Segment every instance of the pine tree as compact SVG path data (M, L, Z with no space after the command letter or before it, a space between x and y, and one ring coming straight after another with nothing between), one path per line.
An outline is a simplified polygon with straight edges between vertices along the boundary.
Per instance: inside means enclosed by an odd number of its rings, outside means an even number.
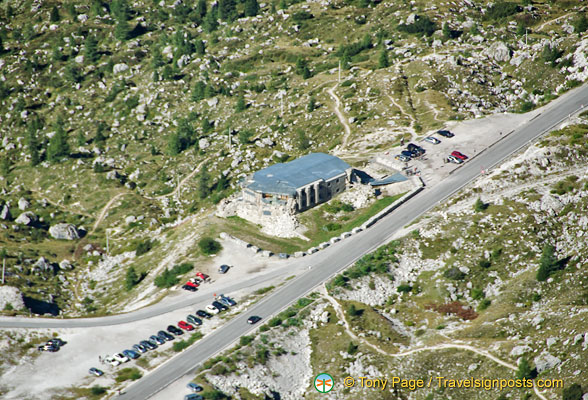
M138 283L139 279L139 278L133 266L131 266L127 271L125 281L125 286L127 291L129 291Z
M341 58L341 68L345 70L349 70L351 67L350 62L351 64L351 58L348 51L346 50L345 50Z
M59 11L57 6L54 6L51 11L50 16L50 21L52 22L56 22L60 21L60 16Z
M86 144L86 140L85 136L81 130L79 130L78 133L76 140L78 146L83 146Z
M37 165L41 162L39 151L39 144L37 136L37 128L31 123L27 128L27 145L29 153L31 158L30 162L33 167Z
M383 49L381 50L378 62L378 68L385 68L389 67L389 62L388 58L387 51L385 48L381 48Z
M533 373L531 368L530 367L526 358L522 358L518 366L516 377L521 380L524 379L532 379L533 377Z
M114 33L115 38L116 38L121 41L125 41L130 38L130 34L131 30L129 25L126 20L120 19L117 24L115 28Z
M155 70L165 64L161 51L161 49L159 45L155 45L153 46L152 47L152 52L151 67Z
M237 112L241 112L245 110L246 108L246 103L244 98L241 94L238 98L235 108L235 109Z
M82 76L80 70L73 60L66 65L65 72L65 78L74 83L80 83L82 80Z
M50 138L49 144L47 148L47 158L49 161L56 162L60 160L61 158L69 156L70 152L68 141L68 136L63 127L63 121L59 116L54 126L55 131L54 135Z
M169 136L168 141L168 151L169 155L174 156L178 154L182 151L182 145L181 140L177 132L174 132Z
M206 165L204 165L200 173L198 185L198 194L200 198L201 199L205 199L210 193L210 176L208 172L208 169Z
M204 18L207 12L207 9L206 0L198 0L198 2L196 8L196 13L200 18L200 19Z
M449 39L452 37L452 33L450 28L447 22L443 23L442 32L444 39L448 40Z
M0 174L7 180L9 176L12 163L8 155L3 155L0 161Z
M201 126L202 129L205 134L210 132L213 128L213 124L206 118L205 117L202 121Z
M94 141L98 147L104 146L103 145L106 140L106 138L103 133L106 127L105 123L101 121L100 121L97 126L96 134L94 138Z
M94 63L98 60L99 56L97 47L98 43L95 36L90 34L91 35L88 35L85 41L85 55L86 61L90 63Z
M90 11L91 15L96 16L97 16L101 15L103 11L102 6L101 0L93 0L92 2Z
M216 11L217 7L213 7L206 15L204 19L204 28L206 32L210 33L214 31L218 28L219 25L217 19Z
M192 101L198 102L199 101L205 98L205 93L206 85L203 81L198 81L195 85L192 91L192 95L191 97Z
M256 16L259 12L260 7L257 0L245 0L244 8L245 14L245 15L249 17Z
M311 97L308 104L307 109L308 112L312 112L314 111L316 107L316 103L314 97Z
M111 2L110 8L115 19L119 21L127 21L130 16L130 8L126 0L115 0Z
M220 19L224 21L233 22L237 17L237 12L236 7L235 0L219 0L219 15Z
M195 52L199 55L204 55L205 53L205 45L203 41L199 39L195 41Z

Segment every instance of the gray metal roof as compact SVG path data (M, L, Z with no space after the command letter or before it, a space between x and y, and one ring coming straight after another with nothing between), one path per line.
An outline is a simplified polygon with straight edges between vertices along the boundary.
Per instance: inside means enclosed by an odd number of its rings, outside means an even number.
M377 180L375 179L370 181L369 184L372 186L379 186L406 181L409 179L400 173L395 174L382 179Z
M328 180L345 172L350 166L345 162L336 157L323 153L312 153L287 163L281 163L275 164L254 173L252 180L245 186L253 191L265 193L295 195L297 189L318 180Z

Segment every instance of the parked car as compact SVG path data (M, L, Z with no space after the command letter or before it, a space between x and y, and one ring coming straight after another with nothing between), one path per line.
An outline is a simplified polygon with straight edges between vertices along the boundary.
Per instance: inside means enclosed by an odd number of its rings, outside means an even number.
M195 292L197 291L197 288L193 286L190 286L186 284L187 285L183 285L182 288L183 289L188 291Z
M153 350L157 348L158 346L156 343L149 340L144 340L139 343L144 346L150 350Z
M156 335L152 335L148 338L152 341L160 345L164 344L166 341L165 339L160 337Z
M438 130L437 133L442 136L447 138L451 138L455 136L453 133L447 130Z
M103 375L104 374L101 370L94 367L93 367L88 370L89 374L99 377Z
M169 325L167 328L167 331L172 334L177 335L182 335L184 332L178 328L173 325Z
M47 341L47 343L48 345L52 345L58 347L60 347L66 344L66 342L65 342L59 338L54 338Z
M187 331L191 331L194 330L194 326L191 326L193 325L187 323L187 322L182 320L178 322L178 326L183 329Z
M201 272L196 272L196 276L203 280L203 281L207 281L205 280L209 279L209 276L205 274L204 274Z
M450 155L451 156L448 156L447 160L452 163L458 164L462 164L464 161L454 156Z
M198 284L202 283L204 281L199 277L194 277L189 279L190 281Z
M137 352L133 350L127 350L129 349L125 350L121 353L123 354L127 357L131 359L136 359L140 357L140 354Z
M200 395L192 393L184 396L184 400L203 400L203 397Z
M407 150L403 150L400 155L405 157L408 158L409 162L412 159L413 155L413 153Z
M410 157L403 154L399 154L395 156L395 159L402 162L408 162L412 159Z
M186 321L194 325L198 325L196 326L202 325L202 320L199 318L191 314L189 314L186 319Z
M233 306L237 304L232 298L228 297L223 294L219 294L221 295L217 296L217 300L225 302L225 304L230 305L228 306Z
M228 310L229 308L229 307L222 303L218 301L214 301L210 304L212 305L218 309L218 310L223 311Z
M121 364L121 362L117 360L110 356L106 356L104 359L104 361L114 367L115 367Z
M217 314L221 311L214 306L215 305L210 304L205 307L207 312L208 312L212 314Z
M187 384L187 387L194 392L200 392L204 389L199 385L195 383L191 382Z
M429 143L436 144L438 144L442 142L438 139L434 137L430 136L427 137L423 140Z
M57 346L49 344L44 344L39 346L38 345L38 350L41 351L55 352L59 351L60 348Z
M130 361L130 358L125 355L122 353L115 353L113 356L113 358L121 363L124 363Z
M278 253L278 258L283 259L287 259L291 256L287 253Z
M450 154L453 156L458 158L462 160L464 160L468 159L468 157L462 153L458 151L454 151Z
M425 150L421 147L412 143L409 143L407 146L407 150L410 152L413 157L418 156L419 156L425 153Z
M194 288L196 288L200 285L197 283L193 282L190 280L186 282L185 285L190 286Z
M198 310L195 312L197 316L204 318L210 319L212 316L211 314L203 310Z
M162 330L158 332L157 336L167 341L171 341L175 339L176 338L172 335Z
M224 274L229 271L230 267L229 265L224 264L219 267L219 273Z
M260 321L262 318L258 316L252 315L254 316L250 316L247 321L250 324L254 324Z
M140 353L144 353L148 351L148 349L144 346L140 344L136 344L131 347L136 351Z

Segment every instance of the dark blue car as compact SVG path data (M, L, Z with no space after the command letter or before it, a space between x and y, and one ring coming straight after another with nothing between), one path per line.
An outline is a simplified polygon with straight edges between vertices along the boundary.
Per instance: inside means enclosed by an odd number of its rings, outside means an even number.
M123 354L131 359L136 359L140 357L140 354L137 352L133 350L129 350L127 349L122 352Z

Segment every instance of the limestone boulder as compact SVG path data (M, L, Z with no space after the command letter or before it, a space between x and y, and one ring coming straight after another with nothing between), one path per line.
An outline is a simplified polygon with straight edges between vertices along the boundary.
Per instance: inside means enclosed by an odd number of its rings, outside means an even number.
M63 223L59 223L54 225L49 228L49 233L54 239L65 240L75 240L81 238L78 229L73 224Z

